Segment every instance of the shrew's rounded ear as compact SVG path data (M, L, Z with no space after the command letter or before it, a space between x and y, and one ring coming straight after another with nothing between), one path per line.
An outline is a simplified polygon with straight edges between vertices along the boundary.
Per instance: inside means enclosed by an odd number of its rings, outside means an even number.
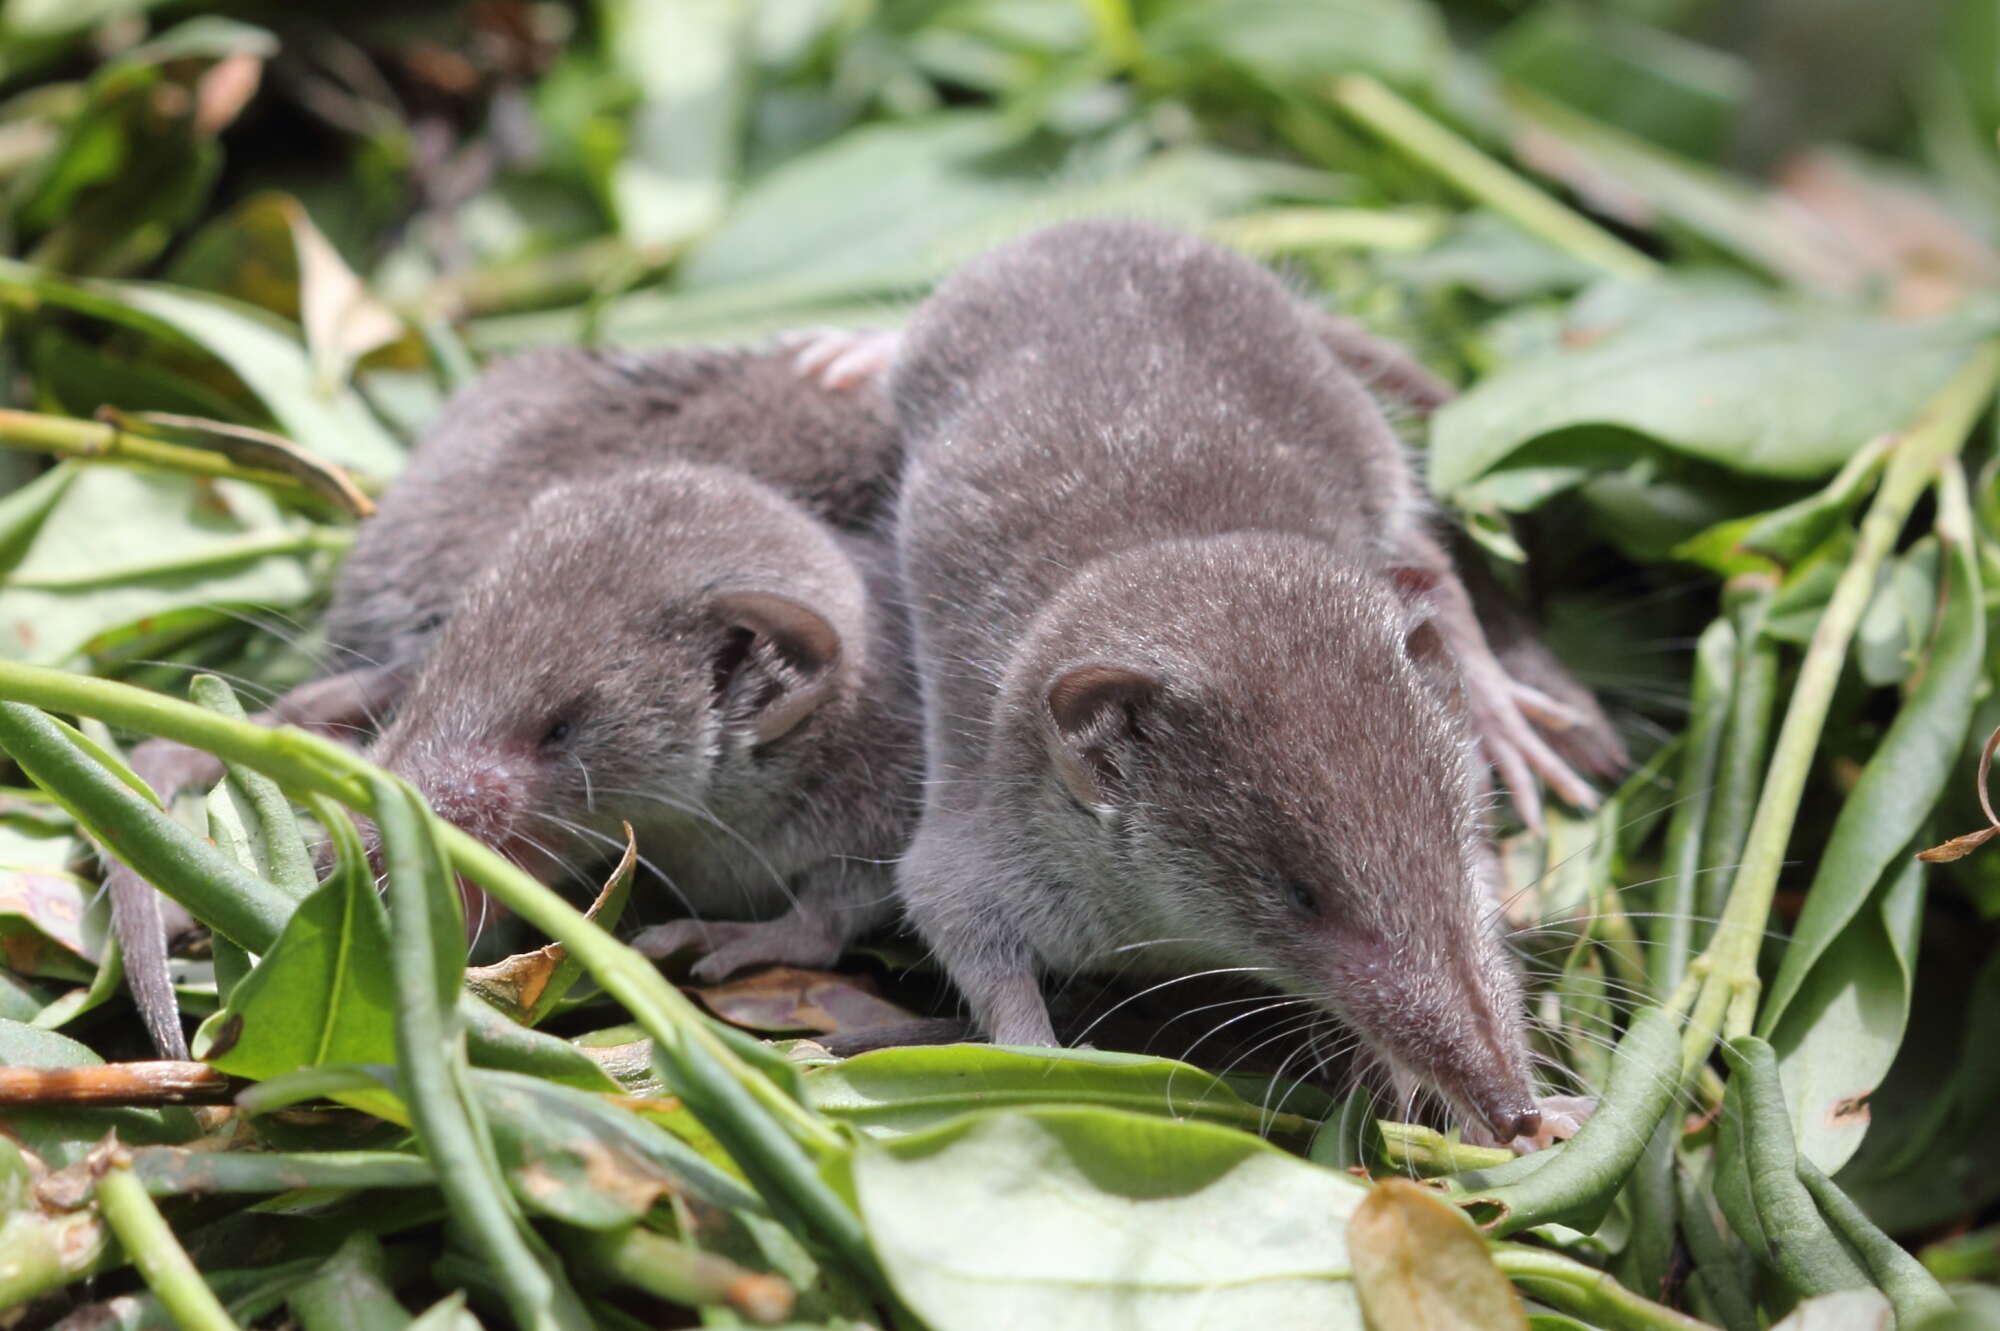
M729 724L746 728L754 743L767 743L791 731L832 694L843 659L840 635L823 615L804 603L782 594L759 591L720 592L712 602L713 611L731 631L713 662L717 698Z
M1160 680L1145 671L1108 663L1091 663L1071 668L1056 677L1047 690L1046 702L1052 727L1049 739L1050 757L1061 780L1076 799L1087 806L1099 806L1112 802L1122 790L1129 762L1146 736L1139 717L1161 688Z
M1419 566L1397 566L1386 570L1390 587L1404 610L1405 652L1420 667L1435 669L1450 665L1449 649L1436 621L1440 606L1443 575L1435 570Z

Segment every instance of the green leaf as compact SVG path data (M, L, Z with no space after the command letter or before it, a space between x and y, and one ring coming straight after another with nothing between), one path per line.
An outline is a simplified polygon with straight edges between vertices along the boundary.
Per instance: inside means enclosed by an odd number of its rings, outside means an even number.
M277 783L246 765L225 764L226 780L220 791L231 803L250 840L253 858L244 865L266 877L273 885L301 900L318 887L318 881L297 815ZM232 689L218 677L202 675L191 681L190 697L199 704L240 721L246 716Z
M395 1055L403 1097L424 1156L431 1162L465 1243L480 1259L519 1324L549 1331L581 1331L592 1324L561 1266L532 1229L507 1190L490 1137L470 1101L463 1043L452 1010L462 983L465 946L458 891L435 834L434 819L414 789L383 773L371 777L389 897L398 922L391 945L384 950L393 963Z
M1977 562L1968 542L1954 540L1948 549L1941 617L1921 677L1862 771L1829 837L1804 908L1763 1005L1758 1027L1778 1051L1801 1151L1824 1171L1836 1170L1857 1150L1868 1126L1864 1100L1887 1073L1903 1035L1922 919L1924 868L1908 857L1949 779L1957 772L1985 659L1985 611Z
M337 874L296 908L274 946L235 988L226 1007L205 1023L195 1042L196 1054L232 1075L258 1080L303 1067L355 1062L392 1062L395 1054L394 1017L397 990L384 958L389 954L391 930L371 880L351 874Z
M1679 1024L1663 1010L1649 1008L1639 1011L1619 1043L1596 1111L1571 1140L1492 1170L1464 1174L1454 1180L1454 1200L1477 1216L1489 1210L1497 1212L1483 1227L1502 1235L1540 1224L1557 1223L1594 1230L1643 1155L1656 1127L1679 1093Z
M1949 1312L1952 1304L1936 1277L1907 1249L1886 1235L1844 1192L1803 1156L1799 1162L1799 1177L1829 1223L1862 1260L1875 1284L1893 1306L1898 1326L1916 1326L1932 1317Z
M478 1067L522 1073L576 1089L594 1092L616 1092L618 1084L588 1055L565 1040L519 1024L470 992L460 994L456 1006L458 1020L465 1029L471 1061Z
M1100 1330L1111 1325L1360 1328L1359 1304L1351 1283L1344 1229L1365 1191L1343 1175L1296 1160L1245 1134L1213 1126L1100 1110L1045 1110L972 1116L928 1131L859 1145L852 1161L853 1185L874 1245L898 1293L935 1331Z
M131 790L116 776L82 750L44 713L19 703L0 702L0 744L31 779L55 796L107 847L202 921L253 952L271 944L289 913L289 904L270 885L240 869L234 861Z
M1805 479L1831 472L1873 437L1901 427L1960 367L1991 323L1973 318L1906 323L1803 309L1737 288L1685 283L1650 287L1645 303L1623 312L1609 328L1589 323L1597 303L1586 297L1571 313L1580 347L1513 364L1477 384L1434 416L1427 464L1433 491L1448 495L1504 464L1530 461L1529 446L1584 429L1619 432L1752 475ZM1616 457L1608 446L1596 445L1593 455Z
M212 483L118 467L82 467L45 510L0 587L0 655L35 663L72 664L85 655L164 639L170 634L228 622L229 610L300 606L316 592L309 525L285 515L267 494L253 486L227 482Z
M1048 176L1059 164L1047 151L1017 144L1018 130L1005 116L956 111L909 122L868 127L782 165L745 192L724 222L683 260L675 290L639 292L610 304L602 313L602 333L613 341L644 344L692 336L740 336L747 321L790 310L793 321L836 302L905 294L997 243L1065 218L1143 211L1159 221L1195 226L1278 194L1323 194L1324 181L1289 165L1192 146L1111 168L1085 163L1051 191ZM864 307L867 323L881 322L882 309ZM881 188L854 190L857 178L881 182ZM546 327L543 339L568 335Z
M1857 630L1854 650L1858 670L1866 684L1877 687L1901 683L1910 675L1916 654L1930 636L1933 615L1939 599L1939 551L1936 539L1926 536L1888 566Z
M427 1164L412 1154L354 1149L307 1153L235 1150L195 1150L170 1147L148 1147L133 1151L132 1167L152 1196L242 1193L282 1193L306 1188L381 1189L434 1188L436 1179Z
M104 1060L87 1046L67 1036L20 1022L0 1020L0 1066L54 1068L102 1065Z
M1308 1120L1248 1102L1215 1075L1173 1060L1107 1051L1060 1049L1036 1053L972 1044L886 1049L858 1055L805 1074L807 1098L815 1108L878 1136L925 1130L960 1114L980 1110L1065 1105L1089 1105L1221 1124L1245 1130L1304 1138L1317 1126Z
M1545 0L1512 25L1495 42L1491 57L1502 76L1664 147L1699 157L1713 157L1726 146L1733 120L1753 88L1753 72L1748 62L1613 11L1589 10Z
M195 344L226 364L261 401L288 437L330 460L378 475L391 475L400 467L402 451L351 389L321 387L297 330L262 310L212 294L152 283L128 282L67 283L13 261L0 261L0 287L30 294L38 299L158 337Z
M1217 82L1217 67L1269 83L1315 92L1337 73L1369 73L1393 83L1422 86L1438 76L1450 54L1436 10L1413 0L1330 0L1304 7L1281 0L1142 0L1135 5L1149 73L1170 81Z
M601 7L608 48L620 71L641 90L641 101L631 115L628 150L611 168L609 188L621 235L639 245L680 243L709 229L721 215L737 171L743 119L753 74L748 39L752 9L728 0L688 0L665 6L641 0L610 0ZM660 51L675 52L671 63L656 58Z
M516 1074L475 1070L470 1083L518 1199L530 1208L573 1225L593 1229L610 1229L635 1223L649 1214L663 1196L691 1196L702 1203L759 1213L766 1209L756 1196L667 1131L596 1096Z
M1722 1046L1731 1073L1719 1123L1715 1195L1734 1232L1797 1293L1806 1296L1867 1286L1869 1279L1855 1255L1830 1228L1799 1177L1799 1162L1775 1057L1765 1041L1748 1036Z
M349 1238L316 1275L290 1292L287 1302L304 1331L405 1331L413 1319L396 1299L388 1281L388 1264L379 1241L370 1233L357 1233Z
M1355 1285L1369 1326L1412 1331L1500 1331L1528 1327L1521 1300L1466 1217L1432 1191L1412 1181L1391 1177L1377 1184L1357 1208L1348 1226L1347 1240Z
M87 982L96 974L103 937L103 921L91 922L88 909L95 888L67 870L81 848L71 834L41 835L8 824L0 824L0 958L14 974Z

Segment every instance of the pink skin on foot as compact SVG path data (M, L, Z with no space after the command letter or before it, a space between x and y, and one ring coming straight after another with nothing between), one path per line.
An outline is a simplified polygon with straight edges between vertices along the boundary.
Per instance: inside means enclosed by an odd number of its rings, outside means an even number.
M873 330L857 331L826 328L802 331L789 337L787 342L796 348L794 363L800 374L817 380L822 386L835 391L844 391L866 381L879 380L888 370L900 341L900 334L893 330Z

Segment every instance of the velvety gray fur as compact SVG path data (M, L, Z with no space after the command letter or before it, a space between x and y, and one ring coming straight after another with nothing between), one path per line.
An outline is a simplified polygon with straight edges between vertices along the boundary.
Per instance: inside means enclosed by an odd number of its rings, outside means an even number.
M551 348L502 359L450 400L373 516L363 524L339 576L326 620L330 649L323 676L278 700L261 719L343 732L371 730L410 688L460 597L552 488L677 459L733 467L800 505L780 510L786 526L822 520L857 534L873 530L891 489L900 454L886 405L874 393L827 393L795 375L788 352L698 349L645 353ZM165 958L173 908L125 866L113 863L106 873L134 996L156 1044L165 1056L186 1056ZM219 766L205 753L153 741L134 752L134 763L163 795L219 780ZM573 644L560 636L519 642L507 654L517 663L560 660ZM710 959L711 967L758 951L740 946ZM832 838L828 854L868 838ZM804 944L775 937L774 946L797 953ZM859 534L862 560L882 560ZM893 725L884 733L885 752L897 745ZM667 525L685 539L696 530Z
M439 811L544 877L622 843L621 822L633 824L642 850L689 911L707 920L783 919L752 929L691 925L654 932L657 951L708 938L718 948L700 965L710 975L756 960L826 965L856 931L893 911L889 869L913 819L915 728L902 635L868 582L890 576L882 546L862 536L843 537L770 487L733 470L682 463L641 467L553 489L534 500L511 538L467 588L373 755L415 782ZM759 724L799 698L803 710L774 737Z
M970 263L921 306L900 345L889 379L908 454L898 536L924 698L928 781L921 825L898 880L910 913L996 1041L1052 1043L1037 975L1133 962L1164 970L1243 966L1337 1014L1403 1077L1424 1082L1505 1138L1536 1128L1516 979L1480 878L1484 851L1475 809L1473 739L1456 682L1465 671L1442 621L1449 569L1427 528L1421 496L1385 420L1303 309L1263 270L1196 240L1133 223L1089 222L1056 227Z
M899 458L887 411L866 394L834 394L799 381L786 356L777 352L698 349L650 353L566 349L528 351L499 361L448 403L371 519L362 526L340 576L325 622L336 665L384 665L406 669L422 659L427 636L539 495L556 485L669 458L731 467L762 481L836 527L867 530L886 504Z

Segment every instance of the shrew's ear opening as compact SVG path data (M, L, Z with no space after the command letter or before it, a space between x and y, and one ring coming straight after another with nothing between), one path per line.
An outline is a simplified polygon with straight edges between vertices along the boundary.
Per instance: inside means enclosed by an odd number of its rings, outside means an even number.
M1052 727L1048 747L1056 772L1073 797L1086 806L1102 806L1115 800L1124 788L1130 762L1146 739L1140 716L1161 688L1160 680L1145 671L1108 663L1091 663L1071 668L1056 677L1047 690L1046 703Z
M718 593L711 607L729 631L712 662L716 697L728 725L746 730L754 744L769 743L795 728L833 694L842 662L841 636L824 616L806 604L784 595L757 590Z
M1409 658L1420 667L1428 669L1450 668L1451 662L1449 650L1437 622L1441 599L1440 590L1444 575L1435 570L1419 566L1395 566L1386 571L1390 587L1404 610L1404 648Z

